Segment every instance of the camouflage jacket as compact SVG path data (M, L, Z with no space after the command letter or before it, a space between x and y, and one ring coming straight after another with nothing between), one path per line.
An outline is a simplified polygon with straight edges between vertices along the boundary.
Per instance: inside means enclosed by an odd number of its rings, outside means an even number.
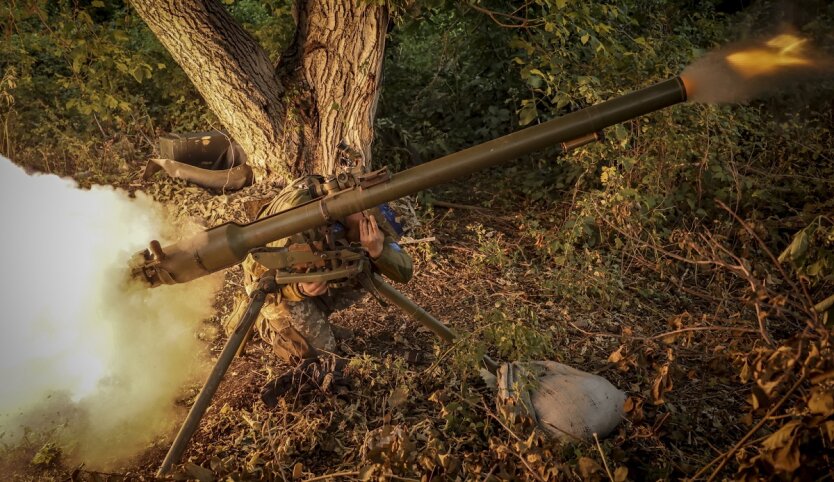
M398 235L396 223L393 219L393 212L386 206L381 206L370 210L385 234L383 245L383 250L379 257L371 260L375 269L391 280L403 283L409 281L412 275L412 261L410 257L397 243ZM307 202L311 200L311 195L302 179L293 182L277 194L275 198L262 208L257 217L262 218L278 213ZM310 231L272 242L268 247L283 247L293 244L323 243L323 234L317 230ZM249 258L243 264L246 275L247 292L264 270ZM303 298L295 286L288 286L281 290L285 299L291 301L298 301ZM329 228L337 230L346 228L340 223L335 223Z

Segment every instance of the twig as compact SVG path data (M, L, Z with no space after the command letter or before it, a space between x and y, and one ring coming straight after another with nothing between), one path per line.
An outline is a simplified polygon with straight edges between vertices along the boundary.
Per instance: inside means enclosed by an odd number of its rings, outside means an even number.
M572 322L568 321L569 325L578 331L587 336L600 336L617 338L621 336L616 334L611 333L595 332L589 332L579 327Z
M497 467L497 465L493 465L490 470L486 475L483 480L483 482L487 482L490 478L494 472Z
M493 419L503 428L514 438L519 442L525 441L518 435L509 427L496 415L488 408L486 404L482 402L482 407L489 417ZM474 407L474 403L471 402L458 395L458 398L463 401Z
M528 463L522 455L514 450L510 449L512 453L518 457L518 458L527 469L530 474L537 480L541 482L545 482L543 478L537 473L533 469Z
M430 202L432 205L446 208L451 209L461 209L481 211L491 211L487 208L477 206L461 204L438 200L434 200Z
M701 326L699 327L689 327L676 330L649 337L650 340L658 339L685 332L698 331L733 331L745 333L758 333L759 330L748 328L734 327L712 326Z
M742 259L721 243L716 240L712 233L708 232L700 235L701 239L711 248L715 264L732 272L736 272L740 277L748 282L752 293L759 293L759 291L765 289L763 283L756 278L748 267L749 263L745 264L745 260ZM773 346L774 344L766 325L766 313L762 311L760 303L757 299L754 306L757 316L757 320L761 336L768 345ZM730 265L722 261L720 254L716 252L716 249L723 253L734 260L736 264L735 266ZM740 219L738 220L746 229L750 229ZM725 205L724 209L730 210Z
M359 475L359 471L343 471L345 472L340 472L328 474L323 475L308 479L306 479L306 482L311 482L330 479L338 477L353 477Z
M93 117L103 137L106 138L108 137L98 119L96 114L94 113L93 112Z
M436 237L432 236L430 237L416 239L402 240L397 243L400 245L407 245L423 243L427 243L436 241Z
M599 218L611 228L627 238L641 246L652 250L663 255L682 262L694 265L708 266L716 264L712 261L708 260L697 260L691 259L678 255L659 246L651 244L624 231L603 217Z
M834 295L832 295L827 298L814 306L814 310L818 313L822 313L830 309L834 304Z
M647 337L635 336L630 336L631 339L645 341L659 339L680 333L696 331L731 331L745 333L758 333L759 330L748 328L736 327L714 326L698 326L696 327L687 327ZM618 334L599 332L589 332L580 328L571 322L568 322L569 325L578 331L588 336L602 336L606 337L619 338L624 336Z
M603 462L604 467L607 475L610 481L614 482L613 476L610 470L605 456L599 441L597 433L593 432L593 437L596 443L596 446Z
M492 11L474 4L469 4L468 6L479 12L486 14L499 26L507 28L524 28L530 25L529 19L509 14ZM504 23L497 19L498 16L521 22L518 24L510 24Z

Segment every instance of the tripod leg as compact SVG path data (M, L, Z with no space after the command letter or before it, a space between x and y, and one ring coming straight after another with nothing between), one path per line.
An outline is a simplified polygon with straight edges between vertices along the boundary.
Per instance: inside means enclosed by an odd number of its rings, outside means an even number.
M370 278L378 293L390 302L398 307L408 315L414 318L434 333L440 338L448 343L453 343L456 337L455 333L444 324L390 285L381 278L378 274L374 273ZM490 372L495 373L500 365L489 357L485 355L483 358L483 363Z
M253 336L254 323L247 332L236 351L236 357L240 357L244 355L246 346Z
M157 473L158 478L166 475L170 470L180 459L206 411L223 377L239 349L256 321L265 301L266 294L278 290L273 278L262 278L257 289L251 293L249 305L234 331L229 337L216 363L189 412Z

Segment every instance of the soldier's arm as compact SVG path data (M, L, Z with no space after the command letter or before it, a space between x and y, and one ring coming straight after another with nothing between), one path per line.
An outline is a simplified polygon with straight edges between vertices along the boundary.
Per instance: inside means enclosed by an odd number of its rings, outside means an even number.
M383 249L380 255L376 259L372 259L374 266L386 277L396 282L405 283L411 279L413 271L412 259L391 236L386 235L383 242Z

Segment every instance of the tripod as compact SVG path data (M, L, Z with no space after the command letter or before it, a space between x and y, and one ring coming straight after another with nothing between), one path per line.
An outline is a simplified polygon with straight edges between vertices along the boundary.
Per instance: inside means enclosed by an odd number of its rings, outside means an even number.
M242 347L259 315L268 294L278 292L279 286L275 280L274 275L265 275L259 281L256 288L250 295L249 305L239 321L234 331L229 337L212 371L197 397L157 473L157 477L161 477L167 474L173 465L179 461L190 440L197 428L234 357Z
M274 274L267 273L259 281L257 287L250 295L249 305L225 345L214 367L178 433L157 473L158 477L166 475L174 464L178 463L207 409L222 379L236 354L241 352L244 345L264 304L266 296L279 290L279 285ZM405 314L414 318L444 341L451 343L457 337L448 327L386 282L378 274L364 271L358 275L361 284L373 294L377 295L401 309ZM495 373L499 364L487 356L483 356L483 363L488 370ZM283 277L279 276L280 281L284 281Z

